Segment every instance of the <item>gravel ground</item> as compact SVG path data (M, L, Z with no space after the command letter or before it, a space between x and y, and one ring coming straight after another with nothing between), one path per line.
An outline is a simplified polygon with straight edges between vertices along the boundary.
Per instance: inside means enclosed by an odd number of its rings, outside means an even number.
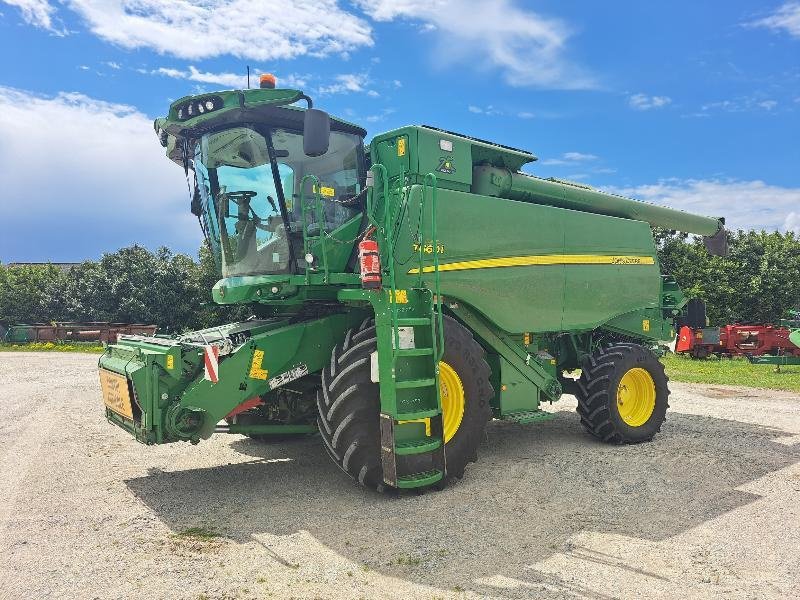
M443 492L392 498L375 495L354 485L330 463L317 439L265 446L238 436L218 435L194 448L189 443L146 448L103 419L95 356L76 354L1 353L0 358L0 598L203 599L232 598L676 598L687 597L800 598L800 396L791 393L674 383L666 427L653 443L624 447L604 447L582 432L570 396L552 406L553 421L526 426L494 421L488 428L488 440L466 478ZM219 532L218 537L200 538L184 534L193 527Z

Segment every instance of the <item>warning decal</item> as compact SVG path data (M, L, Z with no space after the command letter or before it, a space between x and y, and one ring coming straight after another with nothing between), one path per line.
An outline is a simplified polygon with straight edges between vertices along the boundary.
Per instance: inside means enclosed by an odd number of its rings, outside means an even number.
M255 379L266 380L268 377L268 371L262 368L262 364L264 357L264 350L255 350L253 354L249 375L250 378Z
M306 364L302 364L294 368L271 379L270 378L269 385L270 389L273 390L290 382L301 378L309 373L308 368Z

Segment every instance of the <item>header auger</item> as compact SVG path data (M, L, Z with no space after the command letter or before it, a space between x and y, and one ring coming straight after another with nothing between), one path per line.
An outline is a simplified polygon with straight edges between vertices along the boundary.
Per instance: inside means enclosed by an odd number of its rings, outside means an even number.
M648 347L674 337L673 323L687 300L673 279L660 273L650 224L707 236L709 250L724 251L725 235L722 219L701 217L600 192L581 185L522 174L519 168L537 159L528 152L427 126L409 126L378 135L366 146L364 129L318 111L301 91L271 88L220 92L181 98L155 126L159 140L193 184L192 211L197 216L222 274L212 293L216 303L251 305L253 319L174 337L122 336L100 360L107 418L147 444L187 441L196 443L218 432L238 433L266 441L317 432L331 460L362 485L375 489L437 487L460 476L475 457L490 418L530 423L548 418L540 403L557 401L564 392L578 396L580 420L589 432L606 442L623 443L651 440L664 421L669 391L663 368ZM563 375L582 367L579 381Z

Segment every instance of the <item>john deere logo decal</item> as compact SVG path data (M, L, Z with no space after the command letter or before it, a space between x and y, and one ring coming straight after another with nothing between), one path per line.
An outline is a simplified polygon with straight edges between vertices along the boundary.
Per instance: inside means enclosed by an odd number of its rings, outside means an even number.
M446 156L448 157L441 157L439 165L436 171L447 174L452 174L456 172L456 170L454 166L452 157Z

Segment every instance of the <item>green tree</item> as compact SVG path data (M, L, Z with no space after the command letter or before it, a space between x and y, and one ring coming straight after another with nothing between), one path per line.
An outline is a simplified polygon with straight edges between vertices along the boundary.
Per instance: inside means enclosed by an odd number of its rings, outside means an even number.
M660 262L664 271L673 275L688 295L703 299L706 303L711 323L717 325L739 321L776 322L790 310L800 305L800 241L794 233L740 231L729 234L730 253L726 258L709 255L700 239L657 229L654 233L657 242Z
M0 321L6 324L48 322L64 311L64 274L57 266L49 265L11 266L0 267Z
M220 270L207 243L204 242L199 251L198 275L197 286L200 296L198 315L202 327L210 327L226 323L244 320L253 314L251 306L236 306L218 305L213 300L211 291L214 285L221 279L222 275Z

